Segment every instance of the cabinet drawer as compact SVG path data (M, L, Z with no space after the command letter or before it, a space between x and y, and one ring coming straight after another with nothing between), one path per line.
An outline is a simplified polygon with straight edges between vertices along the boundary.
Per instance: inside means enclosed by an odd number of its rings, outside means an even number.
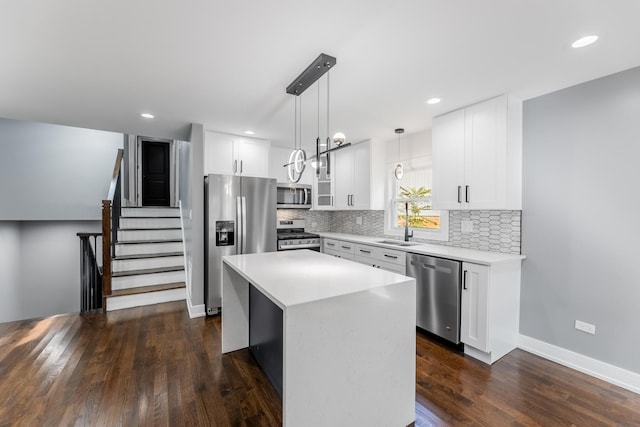
M324 253L328 255L337 256L341 255L340 254L337 250L328 248L325 246L325 248L323 252Z
M388 271L404 275L406 275L406 267L404 264L402 265L382 261L378 263L378 264L380 268Z
M354 257L354 261L359 263L373 267L377 267L377 261L374 259L368 257L364 257L357 254Z
M346 253L338 250L332 249L325 249L324 252L325 254L334 256L336 257L345 259L353 261L355 256L352 254Z
M327 251L333 250L337 251L338 249L338 241L331 239L323 239L323 248L325 253L327 253Z
M361 256L356 253L354 261L366 265L388 271L404 275L406 275L406 266L392 263L386 262L371 258Z
M379 248L379 252L378 259L383 262L405 266L406 262L406 253L402 251L393 250L381 248Z
M378 259L380 255L379 252L380 248L373 246L366 245L360 244L356 244L355 247L355 252L356 256L366 257Z
M348 254L355 254L355 244L353 243L338 240L330 239L324 239L323 247L325 250L333 250L341 252Z
M350 242L341 241L337 241L337 249L341 252L343 252L349 254L354 254L355 252L355 244Z

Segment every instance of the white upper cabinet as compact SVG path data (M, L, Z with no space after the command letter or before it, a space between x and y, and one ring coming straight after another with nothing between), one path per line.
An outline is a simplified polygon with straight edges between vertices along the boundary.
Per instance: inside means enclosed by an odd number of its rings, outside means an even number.
M262 140L247 138L228 134L206 131L205 135L204 154L204 174L219 174L238 175L260 177L269 177L270 149L270 142Z
M330 172L328 175L326 156L321 156L321 161L319 167L319 172L312 168L310 171L313 177L313 210L335 210L335 199L334 195L335 187L335 156L332 152L328 154L330 161Z
M371 160L370 141L365 141L338 151L334 153L335 165L335 209L342 210L365 210L370 209L371 187L370 177L371 173Z
M465 120L464 110L458 110L433 119L432 136L433 181L432 202L434 209L460 209L462 201L462 186L464 182L465 130L464 124Z
M434 209L496 209L521 210L522 156L522 102L505 96L501 96L434 118L433 123L433 190L432 197Z

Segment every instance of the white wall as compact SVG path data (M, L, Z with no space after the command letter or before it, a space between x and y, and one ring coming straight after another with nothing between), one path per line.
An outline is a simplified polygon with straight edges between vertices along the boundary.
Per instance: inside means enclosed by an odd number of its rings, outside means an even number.
M204 128L199 124L192 124L190 136L190 141L177 141L177 148L179 176L179 188L178 195L181 208L185 250L187 294L189 312L192 317L205 315L204 300L204 238Z
M6 222L0 221L0 323L15 320L22 318L21 313L22 299L20 289L20 223L16 222Z
M99 232L102 224L98 221L36 221L8 222L0 221L0 322L4 322L67 313L75 313L80 311L80 245L76 232Z
M106 197L118 148L123 148L123 134L39 123L0 119L0 201L0 220L18 221L27 220L94 220L100 218L100 201Z
M399 143L397 135L393 138L386 140L386 165L395 164L399 159L403 162L405 167L412 167L411 159L429 157L429 167L432 154L432 130L422 131L423 132L401 134ZM422 161L420 164L425 165Z
M638 332L640 321L640 280L635 270L640 239L640 199L637 194L640 183L640 67L629 70L524 102L522 252L528 258L523 262L520 333L633 372L640 373L640 343ZM573 328L576 319L596 325L596 335L590 335Z

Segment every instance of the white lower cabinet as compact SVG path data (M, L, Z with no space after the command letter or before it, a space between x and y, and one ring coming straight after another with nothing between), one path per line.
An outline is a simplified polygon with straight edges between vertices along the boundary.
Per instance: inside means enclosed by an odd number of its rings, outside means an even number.
M353 243L338 240L330 239L323 239L323 252L327 254L335 256L339 258L347 259L353 261L355 260L355 254L354 256L355 246Z
M490 365L517 347L519 328L520 282L520 261L489 266L463 262L463 279L461 301L461 340L465 345L465 353Z
M370 245L360 244L355 244L351 242L323 238L323 253L350 260L363 264L404 275L406 272L406 255L404 251L393 250Z

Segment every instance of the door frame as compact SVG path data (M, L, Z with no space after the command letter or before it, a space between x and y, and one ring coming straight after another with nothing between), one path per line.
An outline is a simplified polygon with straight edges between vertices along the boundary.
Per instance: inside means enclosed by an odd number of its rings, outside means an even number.
M179 187L179 174L176 149L177 145L174 140L168 139L132 135L135 139L135 150L130 150L129 153L134 155L129 158L128 167L134 169L136 174L131 174L132 177L135 176L135 182L129 183L131 189L134 189L133 194L130 194L128 206L133 206L142 207L142 144L145 142L160 142L169 144L169 179L170 207L176 207L178 198L177 191ZM131 144L134 142L131 137L128 142Z

